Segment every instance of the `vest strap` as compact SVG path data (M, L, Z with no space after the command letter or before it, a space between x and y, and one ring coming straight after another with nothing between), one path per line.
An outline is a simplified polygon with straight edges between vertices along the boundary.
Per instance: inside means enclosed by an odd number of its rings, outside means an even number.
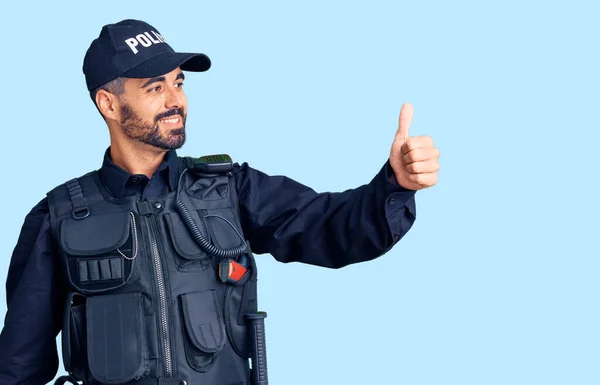
M87 203L83 195L83 191L79 182L78 177L68 181L65 184L68 190L69 195L73 208L72 214L73 218L78 220L83 219L89 216L90 214L89 208L87 207Z

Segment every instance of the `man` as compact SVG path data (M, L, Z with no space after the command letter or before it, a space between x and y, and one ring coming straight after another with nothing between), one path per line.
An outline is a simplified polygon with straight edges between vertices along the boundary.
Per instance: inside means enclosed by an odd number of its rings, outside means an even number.
M410 229L415 219L414 191L436 185L439 153L430 137L408 137L413 107L404 104L388 161L370 183L341 193L318 193L284 176L269 176L245 164L232 163L225 155L196 159L178 157L176 152L184 143L188 105L183 89L184 71L206 72L212 64L205 54L175 53L156 29L142 21L126 20L104 26L85 54L83 69L91 98L108 126L111 141L100 169L55 187L27 216L11 260L6 286L8 310L0 337L0 385L35 385L49 383L57 372L58 358L55 337L62 330L62 355L70 380L93 384L195 384L218 385L249 384L267 384L258 367L249 368L249 358L257 359L258 345L251 323L262 316L256 309L256 267L254 254L270 253L280 262L296 261L334 269L373 259L390 250Z

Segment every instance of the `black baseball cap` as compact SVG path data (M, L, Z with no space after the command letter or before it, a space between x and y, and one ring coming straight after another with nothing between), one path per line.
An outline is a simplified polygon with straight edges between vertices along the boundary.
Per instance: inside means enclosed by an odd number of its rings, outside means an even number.
M143 21L131 19L127 19L114 24L104 25L99 36L92 42L85 55L83 65L87 88L91 91L119 77L134 78L149 78L163 75L179 67L184 71L200 72L207 71L211 65L209 57L201 53L183 53L175 52L168 44L156 28Z

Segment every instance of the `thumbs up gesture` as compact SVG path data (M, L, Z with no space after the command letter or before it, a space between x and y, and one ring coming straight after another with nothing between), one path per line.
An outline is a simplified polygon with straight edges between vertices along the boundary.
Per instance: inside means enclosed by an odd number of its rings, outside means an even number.
M413 107L408 103L404 103L401 109L399 119L399 124L391 150L389 160L391 166L394 172L398 184L409 190L419 190L430 187L436 184L438 179L438 171L440 167L438 160L440 153L438 149L434 147L433 139L428 136L419 136L409 137L409 131L413 115Z

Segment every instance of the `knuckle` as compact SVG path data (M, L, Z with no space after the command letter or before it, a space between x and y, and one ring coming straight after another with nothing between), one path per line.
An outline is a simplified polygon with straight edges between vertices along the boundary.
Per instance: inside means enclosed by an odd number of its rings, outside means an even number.
M418 147L433 147L433 138L430 136L417 136L413 137L414 142L420 146Z
M416 148L420 147L421 141L420 137L416 136L414 136L410 138L411 148L415 149Z

